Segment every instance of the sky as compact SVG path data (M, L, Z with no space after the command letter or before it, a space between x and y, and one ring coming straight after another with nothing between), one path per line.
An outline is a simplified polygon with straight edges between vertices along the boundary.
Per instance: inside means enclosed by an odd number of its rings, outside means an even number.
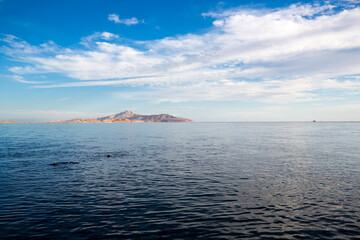
M172 1L128 0L83 0L42 1L38 0L0 0L0 120L31 121L63 120L81 117L103 116L130 110L140 114L155 114L166 113L195 120L212 122L223 121L360 121L360 0L314 1L295 1L291 0L255 1L176 0Z

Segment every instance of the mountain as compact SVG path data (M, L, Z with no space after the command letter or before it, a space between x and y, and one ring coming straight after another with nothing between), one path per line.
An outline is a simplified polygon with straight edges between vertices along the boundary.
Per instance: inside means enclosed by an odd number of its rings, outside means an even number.
M148 115L143 115L137 114L131 111L127 111L108 116L103 117L87 118L75 118L77 119L54 121L54 123L93 123L102 122L106 123L117 122L192 122L194 121L189 119L178 117L176 117L168 114Z

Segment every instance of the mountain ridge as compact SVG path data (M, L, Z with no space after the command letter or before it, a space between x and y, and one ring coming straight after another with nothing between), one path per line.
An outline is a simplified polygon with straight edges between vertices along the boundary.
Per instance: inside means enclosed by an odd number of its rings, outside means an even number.
M173 116L169 114L162 114L144 115L138 114L128 110L112 115L107 116L90 118L78 118L67 120L61 120L42 122L26 122L4 121L0 122L1 123L105 123L128 122L193 122L193 120L185 118L177 117Z
M61 121L71 123L75 122L193 122L193 120L179 117L176 117L169 114L162 114L144 115L138 114L128 110L126 110L126 111L111 115L102 117L88 118L78 118L69 120Z

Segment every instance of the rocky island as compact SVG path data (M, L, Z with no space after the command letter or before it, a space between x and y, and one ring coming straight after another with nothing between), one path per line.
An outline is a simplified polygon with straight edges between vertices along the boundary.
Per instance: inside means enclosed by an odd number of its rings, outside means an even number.
M68 120L61 120L45 122L26 122L4 121L0 121L0 123L106 123L129 122L193 122L193 120L174 116L167 114L149 115L145 115L137 114L131 111L127 111L108 116L103 117L85 118L79 118Z

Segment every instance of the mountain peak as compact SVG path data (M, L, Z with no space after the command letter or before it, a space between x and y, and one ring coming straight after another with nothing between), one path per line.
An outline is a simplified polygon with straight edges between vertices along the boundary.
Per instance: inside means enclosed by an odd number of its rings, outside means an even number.
M127 110L126 111L113 115L114 118L121 119L127 119L132 117L136 115L134 112Z

